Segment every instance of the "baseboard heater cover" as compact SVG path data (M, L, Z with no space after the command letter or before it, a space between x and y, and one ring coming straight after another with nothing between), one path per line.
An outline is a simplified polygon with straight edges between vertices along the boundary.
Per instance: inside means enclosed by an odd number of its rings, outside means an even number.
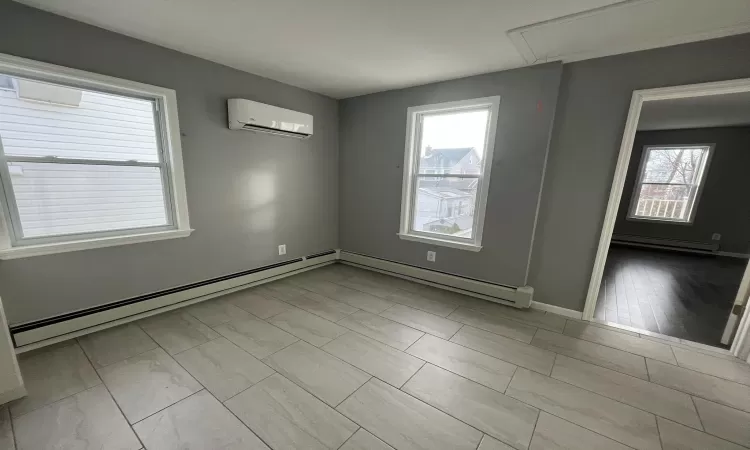
M629 244L638 244L649 245L666 248L679 249L696 250L706 252L715 252L719 250L719 244L713 242L709 243L693 241L687 241L663 238L651 237L646 237L631 235L612 235L612 243Z
M135 297L44 319L12 326L10 330L17 352L26 351L118 325L234 292L334 263L338 258L338 250L333 250L261 267Z
M340 262L428 285L519 308L529 308L532 302L533 294L533 288L529 286L517 287L495 284L484 281L459 276L443 272L426 269L385 259L377 258L351 252L341 251L340 256Z

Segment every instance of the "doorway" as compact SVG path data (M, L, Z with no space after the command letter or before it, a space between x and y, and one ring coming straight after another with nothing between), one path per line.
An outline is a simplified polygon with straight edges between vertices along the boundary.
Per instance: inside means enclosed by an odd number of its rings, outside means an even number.
M632 99L583 314L584 319L634 328L644 333L710 346L746 360L750 352L749 325L745 306L749 296L750 218L743 205L750 204L750 189L746 188L745 168L750 166L750 79L634 91Z

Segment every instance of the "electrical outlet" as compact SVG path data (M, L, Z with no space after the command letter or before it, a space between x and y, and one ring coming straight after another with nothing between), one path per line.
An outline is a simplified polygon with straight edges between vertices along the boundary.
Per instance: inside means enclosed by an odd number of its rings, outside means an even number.
M436 252L432 251L428 251L427 254L427 260L430 262L435 262L436 256Z
M286 245L284 244L278 246L278 254L281 255L285 255L286 253Z
M714 233L712 236L712 240L716 241L720 241L721 239L721 234L717 233Z

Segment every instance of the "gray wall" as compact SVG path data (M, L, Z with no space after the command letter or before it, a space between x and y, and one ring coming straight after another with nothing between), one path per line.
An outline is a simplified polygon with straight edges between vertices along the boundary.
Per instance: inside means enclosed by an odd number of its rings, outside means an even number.
M620 234L704 242L710 242L713 233L719 233L723 236L720 242L722 251L741 253L747 253L750 242L750 214L747 207L747 169L750 165L750 127L723 127L713 128L637 132L614 232ZM715 149L705 176L702 194L698 202L693 224L676 224L626 220L637 177L644 146L657 145L675 145L679 144L715 144Z
M287 243L288 259L338 247L338 129L337 102L329 98L37 10L6 0L0 0L0 52L169 88L177 91L190 219L195 232L187 238L28 258L0 262L0 293L11 324L23 322L278 262L276 245ZM226 99L232 97L246 98L312 114L315 119L315 137L305 141L227 130Z
M750 34L568 64L564 68L559 100L544 185L540 213L537 225L529 284L535 288L535 299L542 302L582 311L596 251L630 100L633 90L750 77Z
M562 67L559 62L352 98L340 102L341 188L341 249L413 265L508 285L524 286L535 215L552 121L555 110ZM481 251L477 253L398 239L407 115L407 107L489 96L501 95L495 150ZM426 250L437 250L436 263L426 262Z

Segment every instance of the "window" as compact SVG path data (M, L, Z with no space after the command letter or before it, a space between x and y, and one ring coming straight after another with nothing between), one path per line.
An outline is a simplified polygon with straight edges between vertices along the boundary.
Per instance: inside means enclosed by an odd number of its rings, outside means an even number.
M644 148L638 179L635 188L628 217L629 219L684 223L692 223L695 214L697 201L702 189L713 147L712 145L699 145L695 146L648 146Z
M185 196L174 91L7 56L0 55L0 189L4 227L0 242L0 258L11 258L183 236L190 234Z
M407 131L400 235L401 239L413 240L475 251L480 250L499 103L500 97L489 97L478 99L408 108Z

